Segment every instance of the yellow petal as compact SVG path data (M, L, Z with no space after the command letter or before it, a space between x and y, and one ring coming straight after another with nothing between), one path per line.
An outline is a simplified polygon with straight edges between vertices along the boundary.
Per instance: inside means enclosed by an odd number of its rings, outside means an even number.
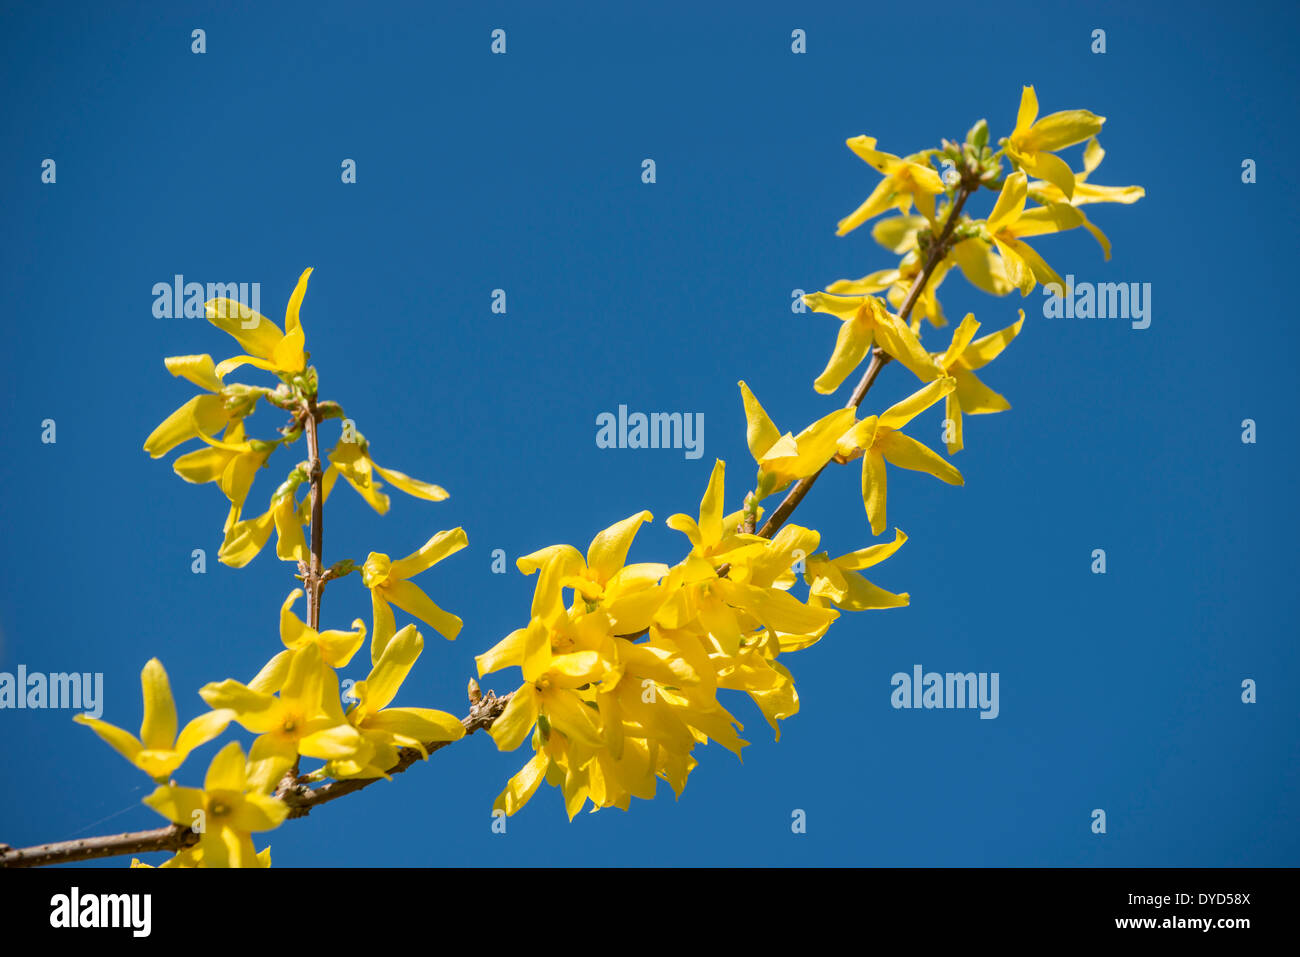
M512 666L523 666L526 629L521 628L513 631L486 652L475 657L479 677Z
M196 484L201 484L219 480L236 454L222 448L205 447L178 457L173 464L174 472L185 481Z
M99 719L92 718L87 715L80 714L73 717L75 722L89 727L103 740L129 761L134 764L143 747L140 741L128 732Z
M834 560L835 567L845 570L853 571L873 566L891 556L907 541L908 536L896 528L896 536L893 542L880 544L857 550Z
M251 365L261 370L273 372L281 368L274 358L267 359L246 355L241 355L222 360L215 368L215 374L222 377L245 365Z
M880 588L856 573L849 573L846 577L847 586L844 597L837 601L836 605L845 611L859 611L907 606L911 601L908 593L895 594Z
M946 444L947 450L950 455L962 450L964 446L962 408L955 392L949 394L945 399L945 419L951 424L952 438Z
M204 792L198 789L167 786L162 786L143 799L143 803L174 823L191 828L201 818L194 812L205 811L206 805Z
M1065 161L1050 152L1039 152L1019 156L1022 168L1028 172L1053 184L1068 198L1072 197L1075 187L1075 178L1073 172Z
M218 553L218 560L229 567L242 568L255 557L265 545L274 526L274 516L272 511L268 511L262 515L255 518L237 522L231 527Z
M205 311L208 321L234 337L247 352L261 359L270 359L277 345L283 337L281 330L267 318L238 302L224 297L205 302Z
M493 807L503 811L510 817L525 805L540 785L549 759L545 754L538 752L530 759L517 774L512 777L503 791L495 800Z
M1017 322L1003 329L980 338L972 342L962 355L962 363L966 368L973 369L981 368L1002 352L1021 330L1024 320L1024 312L1022 308Z
M879 427L883 429L898 429L903 427L919 414L929 408L956 388L955 378L945 376L929 383L908 397L888 409L879 416Z
M412 623L401 629L388 643L366 680L365 706L371 714L389 706L423 649L423 639Z
M1034 86L1023 86L1022 91L1022 96L1019 106L1013 135L1027 133L1037 117L1039 107Z
M429 568L468 545L467 535L463 528L459 527L451 530L440 531L429 539L419 550L404 558L391 563L389 573L390 580L407 579Z
M826 367L814 382L814 390L822 394L832 394L861 362L871 348L873 336L872 325L854 320L849 320L841 324L833 352Z
M411 496L430 501L441 501L449 498L449 493L442 487L415 479L399 471L385 468L375 464L374 469L396 487Z
M174 746L177 730L177 714L167 675L161 663L157 658L152 658L144 667L141 673L144 715L139 739L145 749L168 750Z
M992 252L988 243L976 238L972 238L955 243L950 255L968 281L983 291L1000 297L1007 294L1015 287L1008 281L1002 260Z
M489 731L499 750L506 751L514 750L528 737L537 721L537 705L536 694L531 684L525 684L514 693L503 711L492 724Z
M890 432L878 445L883 456L889 463L906 469L925 472L953 485L963 485L964 481L959 471L938 454L918 441L898 432Z
M273 520L277 533L277 557L285 561L306 562L310 558L303 527L298 520L298 514L293 494L288 494L273 508Z
M227 790L243 793L246 786L246 764L244 752L239 742L233 740L223 747L213 758L206 773L204 784L204 791Z
M997 234L1017 221L1024 209L1027 195L1027 177L1023 171L1016 171L1007 177L993 209L987 218L987 229L992 234Z
M234 712L228 709L216 709L189 721L180 732L175 745L175 750L182 756L188 755L194 749L218 737L234 718Z
M1010 409L1010 403L1001 395L988 388L973 372L959 370L956 374L957 386L954 394L963 412L970 415L993 413Z
M259 832L273 829L285 820L289 810L286 804L267 795L254 792L246 795L233 806L229 821L231 828L241 832Z
M149 435L143 447L153 458L161 457L182 443L199 436L200 430L210 434L217 432L226 424L228 418L221 396L206 394L194 397L173 412Z
M968 313L954 332L950 345L938 362L947 371L963 353L974 337L979 325L972 313Z
M872 236L875 241L896 255L903 255L915 246L917 232L928 225L924 216L900 216L882 220L873 227Z
M746 383L742 380L738 384L741 389L747 423L747 444L756 462L777 442L781 434L754 395Z
M866 200L850 214L837 222L836 236L844 236L868 220L888 210L891 206L891 201L896 191L896 187L893 181L887 178L878 183Z
M1027 136L1021 141L1020 148L1053 152L1081 142L1099 133L1105 121L1105 117L1097 116L1089 111L1076 109L1055 112L1034 122Z
M384 590L387 600L428 624L449 640L454 640L463 626L462 620L456 616L441 609L417 586L408 581L397 581L389 584Z
M623 566L630 546L642 523L654 520L650 511L641 511L613 525L597 534L590 543L586 560L589 575L597 582L604 584Z
M725 509L725 461L716 458L706 491L700 503L698 527L702 545L706 547L716 545L721 542L724 533L723 524Z
M879 535L886 527L886 513L887 481L884 460L879 451L869 450L863 454L862 485L862 494L867 515L874 535Z
M215 373L213 360L209 354L166 357L164 361L167 370L174 376L182 377L210 392L219 392L224 386Z
M427 708L388 708L366 719L366 728L397 736L405 741L411 741L423 744L458 740L465 735L465 729L460 719L449 713ZM415 747L413 743L404 746Z

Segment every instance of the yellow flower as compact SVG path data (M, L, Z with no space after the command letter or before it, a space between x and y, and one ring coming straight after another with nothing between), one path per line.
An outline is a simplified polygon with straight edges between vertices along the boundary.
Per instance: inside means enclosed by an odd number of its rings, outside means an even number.
M213 439L196 423L196 435L210 447L181 455L173 465L175 473L186 481L196 485L215 481L236 511L243 506L258 470L263 467L272 453L283 440L266 441L245 438L243 420L236 420L229 423L221 439Z
M1075 188L1075 177L1068 164L1056 156L1054 152L1094 137L1100 130L1106 119L1085 110L1060 111L1038 119L1038 102L1033 86L1024 86L1015 128L1005 142L1006 154L1021 170L1055 184L1067 198L1072 196Z
M520 746L543 716L549 726L569 738L599 749L603 744L602 732L595 713L575 690L600 679L606 667L598 653L590 649L557 655L553 653L549 630L541 619L535 617L524 631L522 667L524 682L514 693L505 709L488 730L501 751L510 751Z
M861 135L845 141L847 146L857 155L885 176L865 201L851 214L838 222L837 235L843 236L868 220L894 206L906 214L914 200L918 210L931 220L934 214L934 195L944 192L943 182L933 168L917 162L922 156L903 158L876 150L874 138Z
M949 255L952 263L957 266L968 281L978 289L995 296L1005 296L1017 287L1007 277L1004 261L990 243L977 237L971 237L954 243Z
M936 360L946 375L951 376L956 382L955 389L946 396L945 418L952 423L952 438L946 444L950 456L963 448L963 414L985 414L1003 411L1011 407L1004 397L988 388L974 373L1000 354L1021 329L1024 319L1024 311L1020 309L1018 322L997 332L972 341L979 324L972 314L968 314L954 332L949 348L943 354L936 354Z
M926 472L950 484L961 485L964 481L959 471L928 447L898 431L916 416L956 388L955 379L945 376L929 384L877 416L870 416L857 422L839 441L838 450L842 457L849 459L861 452L863 461L862 490L864 503L874 536L882 533L886 525L886 461L899 467Z
M167 675L160 661L155 657L147 663L141 673L141 679L144 713L139 738L104 721L84 715L75 716L74 721L87 726L134 765L144 771L156 781L165 781L184 761L190 752L221 734L235 716L231 710L217 709L192 720L177 734L177 714Z
M541 617L553 624L564 611L559 590L570 587L592 609L598 606L620 634L631 634L647 627L655 612L666 596L664 590L656 587L669 570L663 563L641 563L625 565L627 555L641 524L653 521L653 514L643 510L601 531L591 540L585 557L572 545L553 545L519 558L515 564L525 576L541 572L535 594L532 617Z
M250 355L241 355L223 361L216 366L216 373L219 377L234 369L246 364L278 374L291 374L303 371L305 367L305 334L301 326L299 314L312 268L307 268L301 275L286 308L284 331L264 316L233 300L218 297L205 303L206 316L211 323L234 337Z
M234 719L246 729L259 735L250 749L249 761L258 766L277 763L288 765L299 755L334 760L352 757L362 745L361 736L347 721L341 707L337 678L333 670L324 665L320 649L316 643L307 643L293 653L277 696L231 679L205 685L199 693L210 706L234 710ZM264 671L258 678L267 679Z
M922 268L921 258L915 247L915 231L911 235L912 248L906 252L897 269L880 270L856 280L836 280L827 286L826 292L838 296L862 296L885 292L889 306L895 309L901 308ZM915 336L922 320L927 320L936 328L944 327L947 323L936 293L953 264L945 258L935 266L926 284L915 300L907 327ZM908 355L908 363L919 359L919 355L908 340L900 336L895 350ZM898 223L901 219L893 219L878 224ZM893 354L883 343L887 340L881 339L882 349ZM902 221L922 217L902 217Z
M211 357L205 354L168 357L163 360L172 376L180 376L206 390L209 394L195 396L169 415L146 439L144 449L154 458L160 457L184 442L205 434L210 435L233 425L252 411L260 392L241 385L226 386L216 373Z
M280 653L286 657L308 645L316 645L319 649L323 665L329 668L342 668L348 664L363 642L367 632L363 621L358 618L352 622L352 631L330 630L319 632L306 624L292 610L293 603L305 593L300 589L294 589L283 603L280 616L280 637L287 651Z
M750 632L760 625L780 634L821 636L837 615L833 612L809 607L783 590L795 579L788 573L796 546L815 546L816 534L795 526L769 541L757 536L736 536L737 547L724 555L731 565L726 577L720 577L712 562L695 551L671 571L665 585L669 595L656 614L655 622L665 629L692 630L708 635L725 655L736 655ZM702 523L711 524L705 510L716 510L723 497L724 467L716 466L700 510ZM674 527L691 537L692 527L688 520L674 522Z
M933 362L913 331L903 322L889 311L880 299L869 295L840 296L819 292L804 296L805 303L815 312L832 315L842 321L833 353L825 369L814 383L815 390L822 394L832 394L860 364L870 351L874 340L881 348L924 381L934 372Z
M805 579L810 586L810 604L819 606L831 603L842 610L855 611L908 606L910 599L908 593L894 594L880 588L858 574L859 570L875 565L889 557L906 542L907 536L897 529L894 542L875 545L832 559L824 552L808 557L806 564Z
M1079 225L1082 218L1070 207L1066 207L1074 216L1063 219L1060 215L1041 207L1026 212L1027 180L1024 171L1017 171L1006 178L1003 188L986 222L986 229L1003 262L1007 279L1026 296L1034 287L1036 281L1064 288L1064 282L1031 246L1021 241L1020 236L1057 232Z
M391 639L367 678L353 685L351 693L358 703L347 713L348 720L365 741L358 758L330 761L324 771L333 778L359 777L363 778L388 777L386 772L400 761L399 748L414 748L427 760L426 743L458 740L466 733L460 719L446 712L422 708L387 708L405 680L423 648L423 638L412 624L406 626Z
M393 562L387 554L370 552L362 568L362 581L371 592L373 616L372 663L378 662L387 644L396 632L395 620L390 605L394 604L428 624L449 640L453 640L462 628L462 619L438 607L419 587L407 580L467 546L468 540L463 527L436 533L417 552Z
M277 533L277 557L284 561L306 562L310 555L303 528L307 520L304 513L307 499L300 505L296 500L296 489L305 479L305 472L299 467L273 495L267 512L253 518L240 520L240 508L233 503L226 522L224 539L218 553L218 560L230 567L242 568L258 554L269 539L273 527Z
M389 509L389 497L379 491L383 486L373 475L377 473L390 481L394 486L415 497L430 501L442 501L449 497L447 492L439 486L417 480L401 472L384 468L376 464L369 456L368 443L360 433L355 433L355 441L340 441L328 454L329 465L323 476L323 494L327 498L340 474L381 516Z
M791 483L820 471L835 453L836 440L852 423L855 417L853 409L837 409L804 429L797 437L788 432L782 435L744 381L739 381L747 422L747 444L759 468L758 498L763 498L784 488Z
M736 548L749 543L767 544L767 540L753 534L746 534L736 531L744 515L743 510L724 516L725 461L717 459L699 508L698 520L686 514L674 514L667 519L667 526L686 535L692 546L691 555L707 560L726 561L723 557Z
M1113 187L1096 185L1086 182L1088 176L1100 165L1105 153L1095 137L1090 139L1084 151L1084 172L1074 173L1075 185L1073 196L1068 198L1055 184L1044 181L1031 181L1027 187L1028 195L1042 204L1063 220L1077 220L1077 225L1082 225L1096 239L1103 251L1105 259L1109 260L1111 252L1110 242L1103 232L1090 221L1077 207L1095 203L1110 203L1133 204L1146 195L1141 186ZM1075 207L1068 210L1062 207Z
M202 852L191 860L205 867L265 867L253 845L250 833L272 830L282 823L288 812L287 805L263 792L268 788L267 780L248 775L243 750L238 742L230 742L213 759L208 769L202 789L162 785L144 799L144 803L175 824L195 828L201 832L198 848Z

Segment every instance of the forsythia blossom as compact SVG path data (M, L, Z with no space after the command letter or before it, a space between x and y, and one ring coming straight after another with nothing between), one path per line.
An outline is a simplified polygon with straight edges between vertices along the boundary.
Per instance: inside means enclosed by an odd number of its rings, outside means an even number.
M906 543L906 535L830 557L820 531L787 520L820 471L861 458L861 493L872 535L886 530L887 463L961 486L964 477L939 454L901 430L943 398L947 452L963 449L963 416L1005 411L1011 404L976 377L1022 330L1024 317L982 338L974 314L967 314L943 348L922 342L923 323L947 324L936 290L954 268L978 289L999 296L1062 280L1026 239L1083 227L1110 257L1110 240L1078 207L1101 203L1131 204L1145 195L1141 187L1099 187L1088 180L1105 156L1096 138L1105 119L1083 109L1040 115L1034 87L1024 86L1014 129L993 148L983 119L961 141L900 156L878 150L875 137L855 136L846 145L884 177L863 204L837 224L840 236L893 209L871 232L898 263L804 297L807 307L840 320L834 349L812 389L830 395L872 355L875 359L847 406L824 413L796 434L778 429L744 380L740 382L749 450L758 467L754 486L727 500L725 462L716 460L695 514L673 514L666 523L686 538L678 562L628 562L637 534L654 516L641 510L597 533L584 552L561 543L518 558L519 572L537 577L526 622L476 658L478 675L518 668L518 683L495 718L476 709L488 698L470 681L471 718L427 708L391 706L425 648L414 623L397 629L393 605L453 639L463 625L410 580L468 545L463 528L437 532L419 550L397 561L377 551L324 568L316 519L340 476L380 515L391 507L381 479L419 500L443 501L447 491L373 462L368 443L337 403L320 401L300 314L312 269L304 269L285 309L284 329L240 303L218 298L205 304L208 321L232 336L245 352L216 364L208 354L168 357L166 369L200 388L147 437L144 448L155 459L192 440L203 445L178 457L173 468L186 482L217 485L228 504L219 559L232 567L246 566L277 534L276 557L296 564L301 582L280 606L280 649L247 684L232 679L206 684L199 692L212 709L180 729L166 673L155 658L141 672L145 716L138 736L84 714L76 718L160 784L144 802L176 825L195 828L201 838L161 867L270 866L269 848L258 853L250 835L277 827L317 781L384 778L485 723L502 751L528 744L532 753L496 798L495 808L514 815L546 781L560 790L570 819L586 806L628 808L632 798L652 799L663 779L679 796L697 762L697 746L716 743L738 755L748 743L724 693L743 692L780 738L781 722L800 710L794 677L782 657L821 641L841 613L905 607L911 596L885 590L863 576ZM372 611L369 675L343 685L351 702L345 711L337 669L348 667L368 635L360 618L347 631L318 629L322 586L359 569ZM200 790L169 782L190 751L220 735L232 720L257 736L247 756L236 741L217 751ZM252 484L274 453L306 436L310 454L283 476L260 514L244 516ZM865 394L888 362L898 362L924 384L879 414L859 414ZM289 414L275 438L254 438L246 424L261 402ZM275 376L274 388L225 381L226 376L245 365ZM321 462L318 429L329 419L342 419L343 433ZM799 482L759 532L760 501ZM997 196L984 219L968 211L967 202L985 188ZM1086 141L1079 173L1056 153ZM306 592L310 625L292 610ZM302 774L301 758L318 758L323 765Z

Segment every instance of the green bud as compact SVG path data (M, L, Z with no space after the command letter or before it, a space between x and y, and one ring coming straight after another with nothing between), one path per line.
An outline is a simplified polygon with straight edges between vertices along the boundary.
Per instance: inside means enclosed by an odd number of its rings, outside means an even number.
M966 135L966 141L977 149L982 149L987 145L988 139L988 127L986 119L980 119L977 123L973 125Z
M330 419L342 419L346 417L344 411L339 403L332 401L325 401L317 404L317 409L320 415L322 421Z

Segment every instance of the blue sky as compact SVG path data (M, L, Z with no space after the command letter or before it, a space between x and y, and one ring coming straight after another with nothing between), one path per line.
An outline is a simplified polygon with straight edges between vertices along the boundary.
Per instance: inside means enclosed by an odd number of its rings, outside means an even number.
M301 269L315 267L302 315L323 395L344 404L382 463L447 487L452 498L436 505L397 495L383 519L342 488L327 510L325 560L412 551L437 529L465 526L471 546L420 578L423 588L467 623L454 644L433 636L398 702L462 712L474 656L526 621L532 579L490 573L493 548L515 557L552 542L576 543L643 507L657 518L637 539L633 560L676 562L685 541L662 520L696 508L715 457L750 476L737 379L749 381L780 427L796 430L841 402L812 391L835 337L831 319L791 313L790 294L893 265L864 229L837 239L833 229L879 179L843 142L865 132L891 152L912 153L987 117L995 137L1010 132L1022 84L1035 84L1044 112L1083 106L1107 117L1098 183L1146 187L1137 206L1089 209L1115 245L1110 263L1082 231L1035 243L1051 264L1083 281L1151 283L1152 324L1043 318L1041 291L994 300L951 276L940 292L950 318L972 310L990 332L1028 313L1023 333L983 376L1014 408L967 421L960 490L917 474L891 474L888 516L911 540L872 580L913 597L909 609L843 616L819 645L788 657L803 704L777 743L748 701L730 700L751 741L743 765L716 745L702 749L686 793L567 821L558 792L544 787L502 836L491 833L490 803L527 753L503 754L478 734L407 773L268 835L277 865L754 865L1297 865L1297 598L1289 568L1296 538L1292 295L1284 291L1294 262L1294 8L1284 4L1096 4L1062 11L1020 1L976 9L753 4L713 12L682 3L632 8L328 4L46 5L7 12L3 43L3 291L8 313L0 376L6 455L0 458L0 670L103 672L106 720L138 727L140 666L157 654L168 668L184 720L199 713L202 682L251 675L278 647L276 611L294 581L269 552L238 572L215 563L226 504L215 487L187 485L140 449L146 434L193 391L162 368L165 354L233 354L233 342L202 320L153 318L153 284L172 280L261 282L263 311L278 321ZM0 711L0 840L15 845L155 826L145 778L62 711ZM1000 673L1000 714L892 709L890 675L924 669ZM703 413L705 451L597 449L595 416L618 409ZM826 476L796 514L835 555L871 543L853 467ZM323 623L338 628L370 610L356 576L328 588ZM876 412L912 391L914 379L891 366L866 401ZM917 437L938 446L938 409L918 420ZM255 485L251 501L266 501L286 458ZM178 772L197 784L214 744ZM208 549L207 574L190 573L192 549ZM488 52L496 27L507 30L507 55ZM1107 550L1107 574L1090 573L1094 548ZM792 29L806 30L808 53L790 52ZM1093 808L1107 811L1107 834L1090 832ZM791 833L792 809L807 811L807 834ZM342 160L357 161L357 183L340 183ZM191 54L192 29L206 30L207 53ZM1242 680L1257 681L1258 703L1241 703ZM57 421L57 443L41 444L42 420ZM489 310L495 288L507 290L507 314ZM1242 184L1243 159L1257 161L1258 183ZM641 183L642 159L655 159L657 183ZM1240 441L1244 418L1257 421L1258 442ZM43 159L57 161L57 182L41 183ZM1095 28L1106 30L1106 54L1089 51ZM508 691L517 671L484 683Z

